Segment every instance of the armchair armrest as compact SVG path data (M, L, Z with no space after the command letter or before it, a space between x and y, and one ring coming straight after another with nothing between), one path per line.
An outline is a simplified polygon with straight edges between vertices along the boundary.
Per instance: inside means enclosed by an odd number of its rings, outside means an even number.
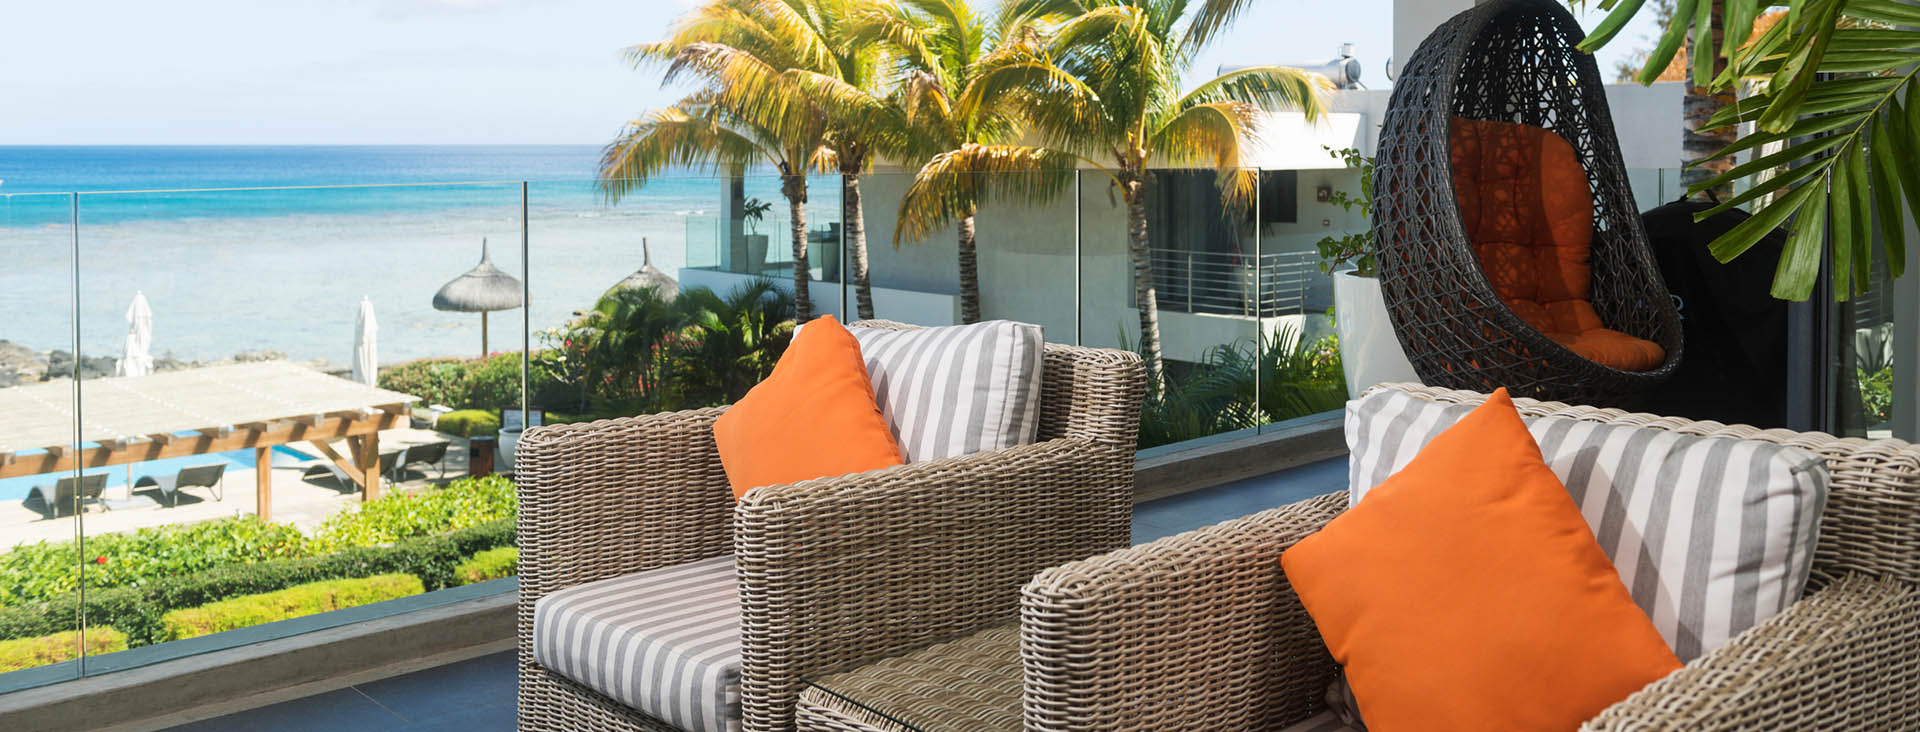
M519 443L517 460L520 611L523 630L530 627L533 602L550 592L592 581L723 555L730 551L733 498L715 446L711 425L724 408L712 408L528 429Z
M791 729L801 679L855 668L878 659L1016 619L1020 586L1043 568L1125 546L1129 540L1133 466L1131 449L1064 436L1033 444L845 476L753 489L736 507L735 546L742 605L742 703L747 730Z
M1920 622L1920 588L1900 581L1851 574L1814 593L1768 621L1609 708L1580 728L1586 732L1625 730L1749 731L1758 730L1920 729Z
M1076 730L1275 729L1305 718L1324 706L1322 695L1336 668L1315 626L1285 578L1279 560L1282 552L1345 510L1348 496L1342 491L1042 572L1023 589L1021 655L1025 670L1025 720L1027 730L1057 731Z

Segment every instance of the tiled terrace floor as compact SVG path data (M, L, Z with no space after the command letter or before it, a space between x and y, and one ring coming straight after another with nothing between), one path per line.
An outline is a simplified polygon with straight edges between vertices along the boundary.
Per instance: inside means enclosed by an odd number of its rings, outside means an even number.
M515 664L512 652L491 655L172 728L176 732L254 730L277 732L379 732L490 732L515 729ZM1133 541L1143 543L1347 487L1346 459L1338 458L1136 506L1133 522Z

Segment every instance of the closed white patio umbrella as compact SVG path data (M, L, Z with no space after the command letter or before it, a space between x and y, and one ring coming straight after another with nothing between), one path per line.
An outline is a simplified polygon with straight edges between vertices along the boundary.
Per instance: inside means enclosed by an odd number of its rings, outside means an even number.
M137 291L125 316L130 326L123 345L123 354L116 365L116 375L121 376L144 376L153 373L154 363L151 353L152 339L152 313L147 300L142 292Z
M371 387L377 387L377 335L378 327L372 303L368 297L363 296L359 309L357 318L352 375L353 380Z

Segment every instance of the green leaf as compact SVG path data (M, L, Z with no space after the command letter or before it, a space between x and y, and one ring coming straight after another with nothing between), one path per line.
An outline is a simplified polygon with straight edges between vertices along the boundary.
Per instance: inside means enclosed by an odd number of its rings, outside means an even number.
M1788 200L1801 196L1800 203L1806 204L1797 215L1784 252L1777 268L1770 294L1778 298L1804 302L1809 297L1818 277L1826 230L1827 196L1815 195L1825 186L1819 181L1811 183L1789 195Z
M1870 241L1863 243L1856 227L1864 222L1855 214L1866 202L1863 189L1857 199L1853 185L1856 160L1861 152L1858 145L1848 144L1836 158L1828 199L1833 213L1831 259L1834 299L1845 302L1857 290L1864 273L1855 266L1859 263L1854 255L1856 245L1870 245Z
M1760 118L1760 128L1768 130L1781 130L1786 128L1801 114L1818 114L1813 110L1801 111L1808 99L1809 90L1818 75L1811 71L1818 69L1818 60L1823 57L1834 30L1832 9L1837 4L1829 1L1810 25L1812 29L1811 37L1781 68L1771 80L1774 100ZM1793 9L1797 11L1802 3L1796 2Z
M1720 262L1727 262L1743 253L1777 227L1803 205L1820 187L1816 185L1804 185L1756 212L1744 221L1736 225L1710 243L1709 248L1711 254Z
M1712 16L1713 2L1698 2L1696 16L1693 21L1694 31L1691 48L1693 68L1692 76L1693 80L1707 80L1713 78L1713 69L1716 55L1712 46Z
M1618 34L1641 9L1645 0L1627 0L1622 4L1607 3L1602 7L1611 7L1610 12L1578 46L1581 51L1591 53L1606 45Z
M1694 17L1701 0L1678 0L1673 22L1665 31L1654 49L1650 52L1647 62L1635 79L1642 84L1652 84L1671 62L1681 46L1689 26L1686 20Z
M1721 56L1731 61L1736 57L1738 49L1745 44L1751 34L1756 7L1750 0L1726 0L1723 4L1724 31L1722 48L1719 52Z
M1845 8L1844 13L1848 16L1868 20L1884 22L1900 25L1920 25L1920 8L1891 0L1851 0Z
M1759 132L1739 138L1736 142L1714 154L1714 158L1722 157L1762 145L1825 133L1852 124L1860 124L1868 118L1869 112L1865 110L1860 111L1813 117L1804 117L1795 123L1793 127L1783 132Z
M1850 241L1846 243L1854 258L1853 277L1856 293L1865 293L1871 286L1871 261L1874 244L1873 235L1873 213L1867 162L1863 142L1857 139L1850 149L1847 161L1848 198L1850 205Z
M1810 165L1830 164L1830 162L1815 160L1817 156L1848 141L1849 137L1845 135L1829 135L1786 147L1773 153L1762 156L1737 166L1700 184L1705 187L1714 187L1760 172L1794 162L1804 162Z
M1898 165L1885 141L1884 125L1876 123L1872 141L1870 145L1869 168L1870 187L1873 195L1874 215L1880 229L1882 245L1887 251L1887 260L1890 273L1897 278L1904 272L1904 211L1896 190L1897 184L1893 168Z
M1909 30L1887 29L1842 28L1836 32L1829 46L1830 51L1908 50L1920 47L1920 34Z
M1695 221L1701 221L1804 180L1824 171L1826 167L1819 165L1803 165L1785 170L1765 180L1750 186L1712 208L1695 214ZM1706 190L1709 186L1698 184L1688 191L1690 195Z

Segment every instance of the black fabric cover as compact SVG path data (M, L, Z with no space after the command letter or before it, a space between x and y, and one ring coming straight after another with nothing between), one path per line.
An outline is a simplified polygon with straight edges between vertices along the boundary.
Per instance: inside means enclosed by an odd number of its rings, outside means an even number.
M1671 379L1654 390L1646 406L1655 413L1769 428L1785 426L1788 350L1788 303L1771 296L1769 288L1788 235L1778 228L1732 262L1721 264L1709 253L1708 243L1749 217L1736 209L1695 224L1692 216L1715 205L1708 201L1683 200L1647 211L1642 216L1657 265L1680 310L1686 353Z

